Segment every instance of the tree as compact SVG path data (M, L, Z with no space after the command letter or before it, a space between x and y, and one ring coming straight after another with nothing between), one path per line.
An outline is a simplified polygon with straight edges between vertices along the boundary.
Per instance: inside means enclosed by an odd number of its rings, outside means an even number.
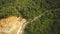
M26 26L25 31L25 33L23 34L60 34L59 31L60 33L60 0L0 0L0 18L3 18L11 16L19 16L25 18L29 21L29 19L34 19L32 18L36 17L45 12L45 14L40 17L40 18L33 22L28 24L28 26Z
M60 0L41 0L41 1L40 0L33 0L34 2L36 2L36 5L38 5L43 12L46 12L41 18L31 23L28 24L28 25L26 26L26 28L25 28L25 33L24 34L60 34L60 29L59 29L60 28L60 14L59 13L60 13L59 9L60 10L60 8L59 8L60 6L59 6ZM39 2L37 3L37 2ZM39 4L40 3L40 4Z

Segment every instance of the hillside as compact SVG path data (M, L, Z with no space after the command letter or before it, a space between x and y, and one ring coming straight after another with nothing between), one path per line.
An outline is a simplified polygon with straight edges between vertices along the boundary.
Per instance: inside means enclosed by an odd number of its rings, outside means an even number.
M11 16L21 17L27 20L26 24L25 22L26 25L24 25L25 29L24 28L24 33L22 34L60 34L60 0L0 0L0 19L7 18ZM42 15L41 16L41 14L42 14Z

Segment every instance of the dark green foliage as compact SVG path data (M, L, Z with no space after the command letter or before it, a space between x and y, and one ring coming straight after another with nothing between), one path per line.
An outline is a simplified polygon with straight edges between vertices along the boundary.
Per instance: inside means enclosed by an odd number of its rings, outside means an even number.
M60 34L60 13L59 15L60 11L60 7L59 3L60 5L60 0L32 0L36 3L35 4L39 6L41 10L38 11L42 11L47 12L42 16L41 17L41 18L36 20L36 21L33 22L28 24L25 29L25 33L23 34ZM36 11L36 10L35 9L35 11Z
M15 3L16 2L18 1L15 0L0 0L0 18L3 18L11 16L20 16L20 14L16 8Z
M8 7L2 7L0 10L0 17L2 18L3 17L14 16L16 15L17 16L20 14L18 13L16 8L10 6Z
M60 8L60 0L41 0L42 8L47 9L55 9Z
M52 34L53 33L51 29L51 27L54 21L53 17L54 19L54 17L52 12L47 12L49 13L46 13L38 19L37 20L33 22L28 24L25 29L25 33L23 34Z
M23 6L21 10L19 10L21 14L22 12L23 17L28 18L26 19L32 18L37 16L43 12L40 6L38 5L40 4L36 4L33 0L25 0L23 1L25 4Z
M46 13L40 17L40 18L33 22L28 24L28 26L26 26L24 34L60 34L60 0L0 0L0 18L2 18L12 16L22 16L24 18L28 19L29 22L29 19L33 19L35 17L39 16L41 14Z

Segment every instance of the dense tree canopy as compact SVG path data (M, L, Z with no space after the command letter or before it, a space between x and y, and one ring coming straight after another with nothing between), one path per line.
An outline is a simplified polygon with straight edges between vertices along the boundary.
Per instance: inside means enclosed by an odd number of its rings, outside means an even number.
M60 5L58 4L60 4L60 0L34 0L35 4L39 6L40 8L39 7L39 12L42 12L43 10L43 13L46 12L43 16L39 17L41 18L33 22L28 24L25 29L25 33L23 34L60 34L59 30L60 32L60 24L59 26L60 22L60 13L59 15L60 11L60 7L59 9ZM36 13L38 10L36 11L35 9ZM37 8L38 8L38 7L37 6Z
M25 31L25 33L23 34L60 34L60 0L0 0L0 18L2 18L12 16L20 16L27 19L28 21L29 19L33 20L33 18L38 16L43 13L46 13L40 17L40 18L33 22L28 24L28 26L26 26Z

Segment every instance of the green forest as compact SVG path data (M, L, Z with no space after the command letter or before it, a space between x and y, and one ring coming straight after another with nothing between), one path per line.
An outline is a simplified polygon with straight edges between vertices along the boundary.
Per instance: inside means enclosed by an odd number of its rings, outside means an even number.
M40 14L44 14L43 15L34 21L29 23L30 24L27 24L26 28L24 30L24 34L60 34L60 0L0 0L0 19L5 18L11 16L15 16L19 17L19 16L24 18L28 20L29 21L34 19L32 18L39 16Z

